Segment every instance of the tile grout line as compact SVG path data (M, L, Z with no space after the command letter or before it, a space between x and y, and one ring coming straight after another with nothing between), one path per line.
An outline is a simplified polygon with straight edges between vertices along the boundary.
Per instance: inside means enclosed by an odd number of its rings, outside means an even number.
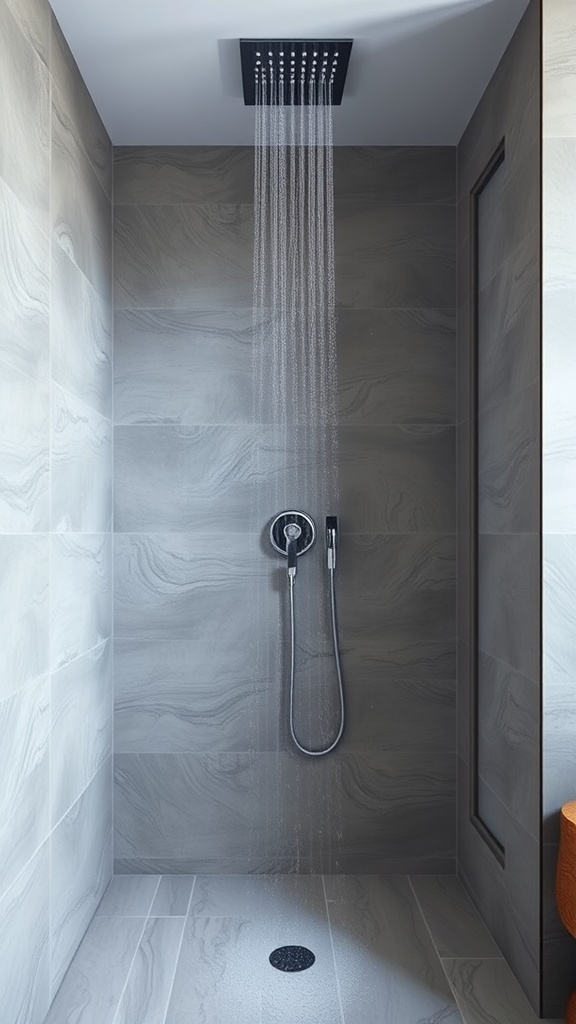
M111 1020L111 1024L116 1024L128 984L129 980L131 976L135 961L138 954L147 925L150 918L150 912L157 893L159 888L162 876L159 874L157 884L150 902L147 916L143 920L143 926L132 958L126 976L125 982L120 995L114 1016ZM122 919L126 919L125 915L117 915L122 917Z
M162 1020L157 1024L166 1024L168 1012L170 1007L176 975L180 961L186 927L186 924L188 920L197 877L198 876L194 874L192 883L191 890L184 919L184 923L182 929L182 933L175 961L171 984L166 1002L166 1008Z
M324 874L322 874L322 886L325 903L327 920L330 938L335 976L338 999L342 1024L345 1024L344 1014L341 993L338 970L337 967L333 936L330 918L329 902L326 895L325 878Z

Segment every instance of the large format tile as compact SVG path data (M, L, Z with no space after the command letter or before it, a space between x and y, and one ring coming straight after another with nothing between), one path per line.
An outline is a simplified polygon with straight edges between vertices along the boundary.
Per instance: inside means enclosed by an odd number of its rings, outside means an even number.
M138 947L114 1022L114 1024L157 1024L164 1022L181 945L185 922L183 918L179 919L162 918L148 921Z
M3 641L0 647L0 700L30 684L48 670L49 650L49 540L47 535L33 536L0 536L0 616L3 626Z
M201 918L232 917L254 920L262 920L269 916L278 918L280 923L285 922L287 928L294 928L306 914L320 918L325 917L326 911L322 880L319 875L293 874L219 875L201 875L196 878L188 916Z
M51 790L52 824L56 823L69 809L111 753L112 735L111 705L112 697L112 659L111 642L108 640L53 673L51 679Z
M540 472L541 452L540 429L540 388L535 385L531 386L481 410L478 423L478 527L481 533L511 533L538 532L540 524Z
M76 396L104 416L110 417L112 405L112 376L111 355L112 343L111 314L107 305L66 252L53 240L51 271L51 365L52 379L68 392Z
M160 883L160 877L151 875L123 875L113 877L97 909L96 915L108 917L148 917L149 913Z
M338 200L368 200L373 203L435 205L454 205L456 193L456 156L454 147L430 146L421 147L413 146L337 146L334 150L334 190Z
M341 513L348 531L359 533L447 533L454 530L455 440L455 428L428 426L346 426L339 429L339 461L341 496Z
M102 534L90 535L55 534L51 539L52 598L51 607L51 652L50 663L53 671L98 645L111 634L111 594L110 535ZM81 603L77 600L80 593L83 599Z
M539 678L540 559L538 534L512 535L483 535L479 537L478 562L479 566L478 599L480 608L478 646L484 652L507 663L513 668L535 680Z
M451 1024L461 1024L461 1018L407 878L385 878L374 876L326 877L325 884L344 1024L379 1024L383 1020L397 1021L403 1024L419 1024L423 1021L441 1020Z
M150 917L179 917L186 916L195 882L195 876L188 874L182 875L166 875L161 878L150 912Z
M115 635L121 638L178 640L195 639L230 644L252 636L256 618L255 589L258 578L264 571L260 565L259 540L256 536L168 534L116 535L115 592Z
M271 702L271 683L255 662L253 649L247 644L239 646L188 641L173 642L117 640L115 644L115 748L117 752L222 751L276 749L278 729L269 726L267 713ZM278 711L275 686L274 707Z
M541 1020L530 1005L517 980L504 959L500 958L482 960L478 958L444 959L443 965L454 991L465 1024L492 1024L496 1022L504 1024L537 1024Z
M352 665L346 670L350 662L345 657L344 666L346 717L346 728L343 742L345 750L429 750L449 751L455 749L455 729L456 705L454 680L395 680L389 676L384 663L379 667L374 663L374 678L368 682L360 680Z
M58 243L84 274L101 297L109 302L111 295L111 211L110 202L91 163L72 132L70 121L53 102L52 138L51 211L53 232Z
M0 258L3 270L0 280L0 363L44 383L49 373L50 342L48 278L49 238L30 215L23 203L18 201L0 177Z
M13 885L0 899L0 1000L3 1024L43 1024L50 1000L49 903L49 889L46 883L49 871L49 846L46 842L20 874Z
M394 638L395 644L412 643L416 635L422 640L444 640L455 636L455 544L453 536L410 535L363 535L343 534L340 550L338 592L340 633L344 648L351 644L373 643L383 635Z
M146 918L121 918L113 919L97 917L90 924L72 964L43 1024L63 1024L64 1020L78 1024L113 1024L135 955L146 924Z
M115 249L116 307L214 309L234 306L252 306L252 209L249 205L204 203L195 205L116 206Z
M49 448L50 416L48 391L28 378L10 368L4 368L0 375L0 444L2 451L2 472L0 478L0 529L5 533L29 533L49 530L49 516L50 452Z
M339 309L337 323L337 357L339 389L339 423L344 424L449 424L455 422L455 398L454 381L456 346L454 313L448 309Z
M52 45L50 63L53 85L53 101L58 111L58 119L87 155L108 197L112 195L112 162L113 154L111 142L79 71L73 56L55 17L52 16Z
M574 8L569 0L554 0L554 4L547 4L543 10L543 133L545 138L554 137L576 137L576 119L574 114L573 101L576 72L576 46L571 28L574 17Z
M42 677L33 685L27 687L0 703L0 776L3 780L0 792L0 893L4 892L47 837L50 828L49 815L49 686L47 677Z
M239 203L252 203L254 195L254 147L235 146L165 146L159 147L119 146L114 148L114 200L117 205L154 205L216 202Z
M477 689L478 747L478 772L500 800L534 838L538 837L540 829L540 759L536 756L540 745L540 722L541 692L538 684L510 668L506 663L479 652Z
M409 879L439 957L500 957L501 953L478 912L464 889L460 880L454 875L418 876L414 875Z
M7 0L7 4L22 32L44 64L48 65L51 27L51 10L48 0Z
M0 105L0 136L5 142L0 152L0 177L24 205L37 224L44 232L48 231L49 196L50 94L50 83L47 69L21 31L13 12L6 2L0 7L0 66L2 70L2 89Z
M102 767L78 800L53 831L51 839L51 867L50 872L51 918L52 996L56 992L102 897L112 873L111 826L111 765L108 761Z
M253 322L251 309L193 311L185 309L118 310L115 319L115 415L117 423L229 424L253 422L252 347Z
M52 391L52 441L51 484L52 500L51 517L52 529L57 532L104 533L110 530L112 515L112 424L78 398L54 385Z
M369 203L344 202L336 204L335 234L336 244L336 301L339 306L361 308L409 307L414 308L444 308L453 306L455 299L455 211L452 207L411 206L377 207Z

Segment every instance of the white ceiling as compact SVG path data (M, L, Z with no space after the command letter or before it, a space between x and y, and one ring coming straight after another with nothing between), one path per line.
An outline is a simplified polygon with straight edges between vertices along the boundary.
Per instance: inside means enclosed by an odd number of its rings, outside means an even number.
M342 106L334 109L334 134L336 145L456 145L530 0L244 0L51 0L53 8L111 138L115 145L252 145L255 111L243 105L238 38L353 38L354 42Z

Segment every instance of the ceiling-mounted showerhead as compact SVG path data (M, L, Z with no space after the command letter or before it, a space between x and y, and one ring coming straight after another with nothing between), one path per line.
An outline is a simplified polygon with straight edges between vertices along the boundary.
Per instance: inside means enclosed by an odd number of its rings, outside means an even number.
M275 87L269 90L270 102L281 105L297 105L324 102L322 98L329 94L331 105L340 105L352 46L352 39L340 40L252 40L240 39L240 46L245 105L256 105L256 85L264 82Z

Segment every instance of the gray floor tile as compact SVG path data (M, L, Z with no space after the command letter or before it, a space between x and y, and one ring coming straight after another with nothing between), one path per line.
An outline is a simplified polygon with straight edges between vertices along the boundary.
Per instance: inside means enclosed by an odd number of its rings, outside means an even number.
M367 876L326 876L325 881L335 958L345 1024L417 1024L440 1021L444 1024L461 1024L461 1018L406 876L391 877Z
M518 982L504 959L445 959L443 963L445 970L455 992L462 1014L464 1024L538 1024L539 1019L532 1009Z
M118 917L147 917L149 913L160 883L160 877L152 875L120 875L114 876L97 910L97 916Z
M174 977L185 922L183 918L159 918L148 921L141 939L115 1019L113 1024L163 1024Z
M437 951L440 957L501 957L501 952L464 889L463 885L455 875L445 875L429 876L411 876L410 882Z
M150 917L175 917L186 916L188 909L195 879L194 875L167 875L161 878L150 912Z
M197 877L189 911L189 917L239 917L253 920L265 916L290 921L306 910L321 917L326 916L324 895L321 876L317 875L206 875Z
M95 917L84 938L47 1016L44 1024L112 1024L114 1019L146 921L140 918L111 918Z

